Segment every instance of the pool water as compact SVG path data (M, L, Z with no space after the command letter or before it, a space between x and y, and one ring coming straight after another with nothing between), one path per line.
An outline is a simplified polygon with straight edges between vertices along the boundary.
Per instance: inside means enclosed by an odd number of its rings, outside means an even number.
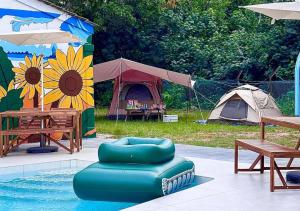
M114 202L102 201L103 202L80 200L75 194L73 190L73 176L79 171L90 164L91 162L75 160L71 160L69 161L63 161L40 164L28 165L5 168L0 168L0 211L5 211L9 210L14 211L58 211L94 211L98 210L105 211L111 211L124 209L136 205L135 203ZM183 190L209 181L213 179L211 178L196 176L195 177L193 184L181 190Z
M81 200L74 194L72 183L74 174L81 169L69 169L67 170L62 170L46 171L33 176L23 177L5 181L0 181L0 210L27 211L32 210L37 211L48 210L46 211L55 210L63 211L80 210L84 210L88 211L97 210L108 210L110 211L124 209L136 204L130 203L104 202L87 201Z

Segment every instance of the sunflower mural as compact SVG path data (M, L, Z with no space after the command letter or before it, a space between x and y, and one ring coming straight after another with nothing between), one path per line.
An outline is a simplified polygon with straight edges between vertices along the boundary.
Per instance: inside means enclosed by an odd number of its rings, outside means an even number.
M17 89L22 89L22 91L19 98L23 98L26 94L29 100L33 99L36 95L37 94L41 93L41 84L40 82L41 78L41 74L40 69L42 61L42 57L38 55L38 57L34 54L31 61L27 55L25 58L25 63L19 63L19 67L15 67L12 69L15 74L15 84L17 85ZM44 67L45 67L49 64L45 63L43 63Z
M8 84L7 89L0 85L0 112L6 111L7 109L14 110L18 110L21 106L22 108L22 102L19 98L19 94L20 94L16 89L15 91L14 80L10 80L12 81ZM10 123L12 125L17 126L18 122L15 118L14 120L11 120ZM4 129L6 128L6 124L3 124L6 120L4 119L2 119L2 128L0 128L0 129ZM11 99L14 99L16 96L18 100L14 101Z
M0 102L1 100L1 99L7 95L7 91L0 85Z
M50 68L46 68L44 71L44 85L45 89L52 90L47 93L44 99L45 105L49 104L54 103L58 101L58 108L74 108L81 111L94 106L93 89L93 67L91 67L93 56L91 55L84 57L83 52L83 47L80 47L76 54L74 49L71 45L68 49L66 56L61 50L56 50L56 59L49 59L48 61Z
M44 86L46 93L44 100L45 106L49 108L51 107L66 108L73 108L82 111L83 133L84 137L94 137L96 133L94 125L94 100L93 96L94 92L93 85L93 66L92 59L93 61L92 51L89 44L80 47L77 51L71 46L69 46L65 54L62 50L56 50L55 59L48 59L48 67L44 69Z
M23 108L36 108L41 106L41 99L42 89L40 68L43 64L45 72L44 77L45 81L45 96L44 109L59 108L75 108L82 111L83 136L88 137L95 137L96 133L95 126L94 112L93 85L92 80L93 70L88 66L92 66L92 56L94 49L92 42L92 36L94 33L94 25L85 19L70 14L63 11L58 11L56 7L47 6L47 11L36 11L30 10L24 5L14 5L4 4L4 8L0 8L0 13L4 15L0 16L1 30L6 33L36 30L36 22L43 28L47 29L50 23L51 29L65 31L80 39L80 43L73 43L69 49L69 43L55 43L44 45L17 45L0 39L0 112L10 110L19 110ZM36 3L32 2L32 5L40 8L42 3L37 1ZM20 23L26 21L26 29L21 27ZM63 13L64 21L56 21ZM39 56L41 52L45 55L43 59ZM4 0L4 2L10 2L10 0ZM50 59L51 65L47 64ZM12 21L8 22L7 18Z
M13 66L11 62L8 58L2 47L0 47L0 112L1 112L9 110L19 110L23 105L23 100L19 98L21 91L20 89L15 89L14 80L15 74L12 70Z

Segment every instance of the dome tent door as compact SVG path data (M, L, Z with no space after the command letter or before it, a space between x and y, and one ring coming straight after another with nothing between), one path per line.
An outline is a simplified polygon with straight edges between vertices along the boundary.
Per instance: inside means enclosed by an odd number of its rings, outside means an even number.
M248 105L244 100L240 99L229 99L231 100L227 101L222 110L220 117L226 119L230 119L237 120L246 119L248 115Z

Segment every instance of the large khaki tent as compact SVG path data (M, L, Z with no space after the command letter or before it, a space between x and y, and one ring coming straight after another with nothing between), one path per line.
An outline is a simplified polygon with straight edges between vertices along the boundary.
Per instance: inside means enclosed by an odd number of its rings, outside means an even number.
M267 94L260 89L256 87L249 85L244 85L239 87L232 90L228 93L223 96L210 115L209 120L222 120L235 121L247 123L259 123L262 116L282 116L281 112L277 106L273 97Z

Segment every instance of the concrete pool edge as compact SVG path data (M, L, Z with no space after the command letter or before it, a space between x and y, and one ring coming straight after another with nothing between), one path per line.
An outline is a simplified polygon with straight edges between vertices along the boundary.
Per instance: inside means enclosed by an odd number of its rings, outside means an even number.
M140 210L152 211L163 210L199 210L199 206L204 211L208 210L211 211L217 210L230 211L249 211L254 210L263 211L271 208L275 211L284 210L282 209L300 211L298 200L300 196L300 191L280 191L270 194L269 189L269 176L268 172L262 175L254 173L234 175L233 170L233 162L229 161L222 161L215 159L215 153L212 152L213 149L209 150L210 158L194 157L196 155L204 156L207 149L196 150L200 147L195 147L195 152L190 154L188 150L182 149L185 153L184 157L190 159L195 163L197 175L205 176L214 178L214 180L204 184L173 194L169 196L160 198L128 208L129 211ZM93 162L97 161L97 152L96 143L88 143L92 145L86 147L79 153L75 153L71 155L62 150L54 155L30 155L20 152L11 154L10 156L0 159L0 167L13 166L23 164L30 164L53 161L70 160L75 159ZM251 161L252 160L242 160L241 167L245 167L249 165ZM222 150L216 149L217 154L226 153L233 153L229 150ZM287 203L282 203L283 199ZM240 200L240 204L235 202ZM258 197L262 200L257 201ZM193 146L187 146L189 149ZM245 204L248 206L241 206Z

